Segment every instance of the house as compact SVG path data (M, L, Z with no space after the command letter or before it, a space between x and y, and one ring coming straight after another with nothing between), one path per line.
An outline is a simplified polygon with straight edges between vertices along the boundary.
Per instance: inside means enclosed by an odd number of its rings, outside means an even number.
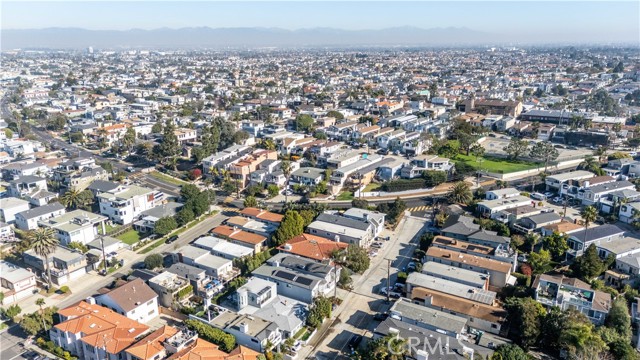
M540 229L542 237L548 236L556 232L563 234L569 234L574 233L583 229L584 227L580 225L570 222L564 220L559 223L544 226Z
M79 278L86 274L87 261L85 255L77 251L72 250L62 246L56 246L53 252L48 256L48 260L52 283L58 286L61 286L71 281ZM31 268L42 277L46 279L46 267L41 256L37 255L33 249L29 249L23 255L24 261L27 266Z
M278 247L279 251L288 253L306 258L320 262L330 262L332 253L338 250L342 250L347 248L348 244L309 234L304 233L291 239L284 244Z
M30 209L29 202L18 198L12 197L7 198L0 198L0 221L10 224L14 223L16 219L16 215L21 212L27 211Z
M513 269L514 271L517 263L516 252L509 248L508 244L499 244L496 246L491 246L478 244L442 236L439 235L434 237L431 246L435 246L444 249L446 249L474 255L505 262L513 263Z
M243 189L248 185L251 173L257 170L261 163L267 160L277 160L277 152L272 150L257 150L252 153L242 158L235 162L228 165L228 170L232 178L238 182L240 188Z
M400 299L395 302L389 310L389 316L394 319L423 328L437 332L447 336L452 337L457 339L466 334L466 328L467 320L463 317L409 302L409 301Z
M421 176L426 171L443 171L448 173L454 170L454 164L450 163L450 159L441 157L434 155L428 155L420 155L412 159L409 165L402 168L400 174L401 178L413 178Z
M538 128L538 134L537 139L543 141L550 141L553 135L553 133L556 127L556 125L552 124L540 124Z
M40 190L48 190L47 185L47 179L42 177L36 176L21 176L20 178L10 181L8 190L9 196L20 198L25 197Z
M57 312L60 322L49 330L49 335L54 344L83 360L121 360L126 356L124 350L134 344L148 331L149 327L136 321L132 320L109 309L98 305L81 301Z
M89 185L88 186L86 190L90 190L93 194L96 198L98 194L112 191L118 188L121 184L115 182L100 180L95 180Z
M437 310L454 315L463 317L467 319L467 325L469 328L498 335L500 335L502 328L506 321L507 317L507 312L502 307L474 302L474 301L457 297L436 291L421 288L414 290L411 294L413 304L418 303L429 308Z
M434 247L430 247L425 256L425 261L431 261L448 265L461 267L462 268L490 275L490 285L499 288L503 287L508 284L513 284L515 280L511 275L512 265L511 263L496 260L468 254L464 254L460 252Z
M164 359L170 354L164 344L171 344L175 343L172 339L177 335L190 334L186 336L193 342L197 337L196 333L189 330L181 330L168 325L164 325L143 338L139 341L126 349L127 360L151 360Z
M337 215L322 213L307 228L307 232L311 234L328 238L333 239L338 242L344 242L357 245L362 247L366 247L371 243L374 238L374 232L373 225L367 221L360 220L356 220Z
M531 205L532 202L530 198L519 195L507 198L501 198L493 200L485 200L478 203L477 210L481 215L489 218L494 219L498 216L498 213L504 210L515 208L528 205Z
M119 224L131 224L145 211L150 210L164 201L164 194L163 192L134 185L123 186L106 192L99 193L97 196L99 204L100 213L108 217L113 221Z
M364 154L363 158L349 165L343 166L336 169L331 173L330 180L331 185L341 186L348 182L355 183L359 185L365 185L371 181L381 163L384 161L383 157L379 155L368 155Z
M605 259L611 256L616 259L630 255L634 255L640 253L640 239L632 235L630 236L624 236L612 239L609 241L596 243L596 247L598 254L601 258Z
M380 212L357 208L352 207L344 212L342 215L347 218L357 220L364 220L368 222L373 226L374 236L375 237L379 236L384 229L385 219L386 214Z
M408 275L405 287L406 287L407 298L414 299L413 293L420 289L425 289L451 295L456 297L473 301L481 304L492 305L496 302L497 293L485 288L488 284L489 275L483 274L464 269L453 270L453 267L449 267L447 278L452 278L455 274L459 274L463 277L458 281L454 281L440 277L443 275L439 270L435 270L440 274L434 275L436 276L423 273L413 272Z
M340 269L335 267L285 253L279 253L267 261L267 264L261 266L253 272L253 276L276 283L278 285L277 289L279 294L308 304L312 304L314 298L318 296L330 296L335 290L336 282L339 277Z
M55 217L51 217L38 222L39 226L53 229L56 236L62 244L67 245L72 242L78 242L86 244L94 240L98 234L98 227L104 234L104 224L107 219L106 217L83 210L75 210Z
M179 143L182 145L186 144L187 142L191 142L195 141L197 137L197 133L196 130L192 129L185 128L182 128L174 130L174 133L177 138Z
M600 199L613 192L624 190L635 190L635 185L628 181L617 181L615 182L591 186L584 191L584 197L582 201L583 205L587 206L599 203Z
M193 246L210 251L213 255L230 260L251 256L255 254L252 248L234 243L226 240L211 236L203 236L196 239L192 244Z
M247 315L238 314L230 311L221 312L221 313L209 322L210 325L223 331L233 336L238 344L259 352L263 352L267 350L269 346L278 346L283 340L280 330L274 322L264 320L260 318Z
M178 308L177 303L183 298L193 294L193 288L189 281L185 278L183 278L171 272L165 271L148 280L148 285L158 296L158 303L162 306L173 309Z
M422 274L428 275L437 278L481 289L488 290L489 282L489 275L480 273L473 271L455 267L444 264L433 262L426 262L423 266Z
M554 212L549 212L547 213L538 213L540 214L525 217L518 220L512 225L513 229L525 233L529 233L540 229L545 226L559 223L563 220L561 216Z
M8 306L21 300L31 295L38 291L36 284L36 276L33 272L3 260L0 260L0 290L3 295L3 305Z
M203 167L203 171L206 176L210 176L214 174L212 174L211 169L221 169L225 163L234 158L241 157L251 152L251 148L249 146L238 144L236 144L215 154L203 159L202 161Z
M618 258L616 258L615 269L620 272L626 274L633 276L640 276L640 255L636 254L628 255Z
M252 277L232 295L232 300L239 314L245 314L257 317L275 323L282 333L282 338L287 339L295 335L304 325L308 311L308 305L291 298L278 295L277 290L277 284L257 277Z
M185 245L174 253L174 257L177 257L178 261L198 268L206 270L206 274L211 277L220 280L227 280L236 276L237 274L233 268L232 260L213 255L209 250L204 249L190 245Z
M187 279L190 283L194 289L194 293L198 294L202 292L206 289L206 286L210 284L212 280L206 273L206 270L182 263L175 263L165 270L177 275L178 277Z
M567 241L569 248L566 253L567 259L572 259L583 254L584 250L588 248L592 244L598 244L619 239L624 235L624 230L623 230L615 225L608 224L597 226L575 232L569 235L569 239Z
M587 189L593 186L612 183L616 182L616 178L606 175L601 176L595 176L587 179L577 180L571 179L564 183L561 188L560 195L564 195L569 198L578 199L582 201L585 197L585 193Z
M171 355L167 360L206 360L210 359L217 360L259 360L262 354L242 345L238 346L228 354L220 350L218 346L208 342L200 338L197 338L197 334L193 333L193 338L186 338L184 336L173 335L176 339L171 338L168 343L172 344L176 343L181 344L183 348Z
M486 200L490 200L503 199L511 198L517 196L518 196L522 193L520 191L514 188L503 188L505 189L500 189L490 190L486 192L485 197Z
M535 300L548 307L556 306L563 310L574 309L582 313L590 319L595 325L602 325L611 307L611 295L604 292L592 289L590 285L578 279L565 277L561 275L550 275L544 274L538 276L535 280L533 286L535 290Z
M559 191L563 188L563 184L567 183L570 180L584 180L592 178L596 175L591 172L582 170L579 170L552 175L548 175L545 179L546 190Z
M133 223L133 229L142 233L149 233L154 231L155 224L159 219L167 217L175 217L182 208L184 204L176 202L168 202L163 204L141 212L139 216L139 220Z
M15 215L15 224L18 229L26 231L38 229L38 222L45 221L50 218L58 217L66 213L65 207L58 202L55 202L50 204L45 205L21 212Z
M228 240L233 243L252 248L254 253L260 253L267 245L267 237L241 230L237 228L225 225L221 225L211 230L212 234Z
M147 323L159 315L158 302L158 294L141 279L135 279L108 292L97 297L96 300L97 304L105 307L132 320L143 323Z
M636 165L640 164L640 162L636 161L632 158L623 158L619 159L616 159L608 161L607 166L601 169L609 176L617 177L621 175L628 175L631 167L631 165Z
M250 218L254 220L262 222L267 223L274 226L279 226L284 216L273 212L265 210L251 207L248 207L243 209L240 213L242 216Z
M272 233L276 232L277 226L253 220L252 219L240 216L234 216L225 220L224 224L232 227L240 229L247 232L255 234L260 235L268 239L271 238Z

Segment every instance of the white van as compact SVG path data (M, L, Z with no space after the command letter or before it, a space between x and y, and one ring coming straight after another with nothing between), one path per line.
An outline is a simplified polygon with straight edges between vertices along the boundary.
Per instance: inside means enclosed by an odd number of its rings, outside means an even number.
M544 194L539 193L535 192L537 193L532 193L530 196L532 199L542 201L542 200L546 200L546 198Z

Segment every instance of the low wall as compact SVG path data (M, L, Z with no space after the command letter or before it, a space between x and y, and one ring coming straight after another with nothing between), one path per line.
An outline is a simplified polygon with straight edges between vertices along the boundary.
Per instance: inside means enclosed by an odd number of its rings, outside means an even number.
M501 180L508 180L530 176L537 175L545 170L544 165L537 167L538 168L503 174L487 172L483 172L484 175L495 178ZM577 167L584 159L575 159L572 160L561 162L556 165L551 165L547 167L547 170L560 170Z

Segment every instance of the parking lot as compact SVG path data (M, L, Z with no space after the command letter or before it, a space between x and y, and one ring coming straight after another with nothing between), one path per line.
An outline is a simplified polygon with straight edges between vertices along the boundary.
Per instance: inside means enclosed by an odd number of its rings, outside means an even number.
M503 149L510 143L510 137L505 135L499 135L498 133L497 137L487 137L481 144L485 149L485 154L491 156L506 157L507 155ZM592 156L593 150L586 148L569 149L564 145L560 145L565 148L557 147L556 148L559 154L557 161L561 161L572 160L590 155ZM541 140L535 140L528 139L531 145ZM529 154L525 154L525 157Z

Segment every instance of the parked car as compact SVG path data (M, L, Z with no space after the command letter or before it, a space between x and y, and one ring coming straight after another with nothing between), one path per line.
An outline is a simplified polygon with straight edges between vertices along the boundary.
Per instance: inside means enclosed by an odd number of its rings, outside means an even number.
M374 320L377 321L383 321L387 319L388 318L388 314L386 313L376 313L374 316Z
M547 199L551 198L554 194L553 192L545 192L544 195Z
M375 242L373 243L372 243L371 247L376 248L382 248L383 244L382 242Z
M541 201L546 199L545 195L540 193L536 193L538 192L530 194L530 196L532 199Z
M562 202L562 198L560 197L554 197L552 200L552 202L556 203L560 203Z
M178 239L178 235L174 235L172 236L165 241L165 244L170 244L177 240Z

